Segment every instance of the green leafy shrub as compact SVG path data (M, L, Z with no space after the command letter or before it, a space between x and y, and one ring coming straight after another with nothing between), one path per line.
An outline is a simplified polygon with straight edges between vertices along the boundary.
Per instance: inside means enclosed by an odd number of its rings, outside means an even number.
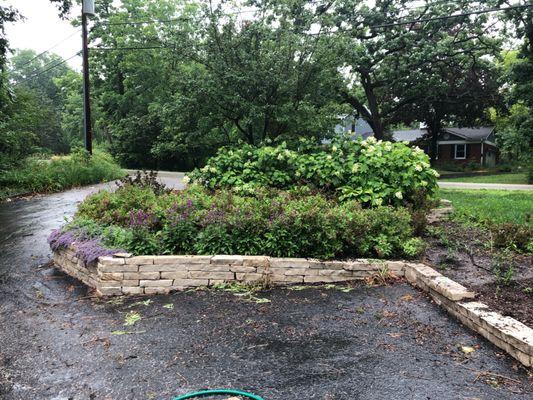
M296 148L292 149L285 143L260 147L245 144L238 148L222 148L217 155L209 160L206 166L191 173L189 179L210 189L231 188L242 194L253 194L258 188L267 187L288 190L303 186L335 196L342 201L355 200L366 206L392 205L399 206L412 203L422 198L426 201L434 197L437 188L436 179L438 175L430 166L428 156L418 148L413 149L402 143L394 143L377 141L373 138L357 141L341 138L329 145L317 145L305 139L301 140Z
M67 188L112 180L123 176L124 174L119 165L117 165L109 154L96 150L91 158L84 149L80 149L67 156L52 156L51 158L31 157L25 160L19 168L0 173L0 187L11 188L11 192L53 192L63 190Z
M324 259L358 257L386 258L391 257L415 257L418 253L419 243L413 240L412 218L408 208L384 206L363 209L358 202L351 200L340 202L320 194L303 194L299 191L286 191L258 189L254 196L241 196L230 190L209 191L197 185L191 185L185 190L155 195L151 188L126 185L113 193L101 192L89 197L80 205L75 218L70 224L70 228L83 229L89 235L97 235L106 246L117 248L122 248L135 254L223 254L266 255L278 257L314 257Z
M522 225L511 223L504 223L502 224L491 224L489 227L495 246L503 248L511 248L519 251L533 253L533 226Z

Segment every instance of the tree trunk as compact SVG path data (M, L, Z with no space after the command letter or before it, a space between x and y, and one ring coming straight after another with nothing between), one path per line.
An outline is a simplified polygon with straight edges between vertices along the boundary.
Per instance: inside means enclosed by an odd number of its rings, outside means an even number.
M384 128L379 109L378 101L373 89L370 76L367 72L362 72L361 75L362 85L364 89L368 104L369 111L370 117L367 121L372 128L374 133L374 137L379 140L384 138Z
M438 136L442 129L441 122L440 118L437 116L433 116L432 120L426 122L429 135L429 153L431 164L434 165L437 159L438 153Z

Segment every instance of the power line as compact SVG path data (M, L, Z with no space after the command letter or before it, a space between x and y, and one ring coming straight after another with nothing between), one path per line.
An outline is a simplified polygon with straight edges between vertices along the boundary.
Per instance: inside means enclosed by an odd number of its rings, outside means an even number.
M483 10L479 10L470 12L446 16L434 17L427 18L408 21L403 21L385 24L375 25L368 28L372 28L371 29L388 27L404 25L423 22L428 22L436 20L443 20L456 18L495 12L502 12L510 10L525 8L533 7L533 3L528 5L523 5L511 6L503 8L495 8Z
M375 29L406 25L417 23L428 22L438 20L443 20L459 18L473 15L477 15L489 13L510 11L511 10L528 8L533 7L533 3L528 5L519 5L502 8L494 8L474 11L458 14L442 16L395 22L391 23L374 25L368 26L369 29ZM191 20L191 18L185 17L164 20L160 19L137 21L127 21L112 23L114 22L100 22L95 25L110 26L139 25L153 23L158 23L165 24L174 22ZM259 11L257 10L247 10L245 11L237 12L226 14L227 15L239 14ZM106 50L111 50L114 48L109 48Z
M172 46L142 46L138 47L91 47L90 50L93 51L119 51L142 50L163 49L173 49L176 47Z
M15 83L14 86L17 86L30 80L32 80L56 68L66 63L72 59L80 55L81 52L77 52L77 53L70 57L66 59L60 61L51 66L50 67L36 73L20 81Z
M527 8L533 7L533 3L529 5L512 6L504 8L496 8L483 10L479 10L460 14L436 17L414 20L397 22L388 24L372 25L367 28L371 29L376 29L395 26L405 25L436 20L440 20L451 19L465 16L476 15L487 13L500 12L516 9ZM129 51L140 50L163 49L172 49L172 46L143 46L139 47L111 47L91 48L91 50L100 51ZM162 23L163 23L163 20L157 20ZM136 22L141 24L141 20ZM167 20L171 22L175 20ZM143 23L147 23L145 20Z
M18 68L22 68L30 64L35 60L39 58L57 47L62 44L75 35L77 35L80 31L79 27L71 34L70 35L54 45L48 49L38 54L28 61L20 66L16 67Z
M134 25L138 25L156 23L163 23L161 24L170 23L184 21L189 21L193 19L190 17L182 17L184 16L176 18L170 19L161 19L139 20L126 21L114 22L99 22L95 23L95 26L115 26ZM259 9L255 9L253 10L246 10L233 12L229 13L225 13L224 15L236 15L240 14L251 13L259 11Z

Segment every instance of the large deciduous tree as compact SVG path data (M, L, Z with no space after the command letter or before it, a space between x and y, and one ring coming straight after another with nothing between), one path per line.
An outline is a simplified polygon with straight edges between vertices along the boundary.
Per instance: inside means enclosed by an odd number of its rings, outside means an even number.
M430 108L441 107L434 113L433 121L441 114L440 123L450 114L449 106L452 101L465 106L467 99L469 108L474 108L475 104L482 96L466 96L453 81L454 77L466 85L475 81L480 61L484 56L498 54L499 44L489 38L494 28L486 15L447 18L454 13L458 14L482 7L481 2L462 1L446 2L434 0L419 1L399 0L376 1L375 7L371 7L361 0L344 0L336 3L336 14L338 31L345 44L345 65L349 72L349 81L346 89L341 91L342 96L373 129L377 138L384 138L389 123L398 121L406 106L413 106L412 110L421 109L427 105L429 86L435 85L435 94L445 95L442 102L434 102ZM427 111L417 117L422 121L427 120ZM479 90L486 87L477 80Z

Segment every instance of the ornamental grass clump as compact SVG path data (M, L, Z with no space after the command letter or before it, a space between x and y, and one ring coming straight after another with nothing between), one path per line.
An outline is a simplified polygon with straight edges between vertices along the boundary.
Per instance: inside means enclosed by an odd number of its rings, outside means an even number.
M342 201L355 200L366 207L385 205L401 206L409 204L416 208L422 207L436 196L438 172L430 168L428 156L419 148L412 148L403 143L392 143L371 138L355 141L345 138L336 139L332 144L316 144L306 139L300 139L298 145L291 147L284 142L276 145L270 144L260 147L244 144L240 148L228 147L220 149L216 156L210 159L205 167L193 171L187 178L209 189L231 188L241 194L253 194L257 189L266 187L287 190L299 187L307 187L337 198Z

